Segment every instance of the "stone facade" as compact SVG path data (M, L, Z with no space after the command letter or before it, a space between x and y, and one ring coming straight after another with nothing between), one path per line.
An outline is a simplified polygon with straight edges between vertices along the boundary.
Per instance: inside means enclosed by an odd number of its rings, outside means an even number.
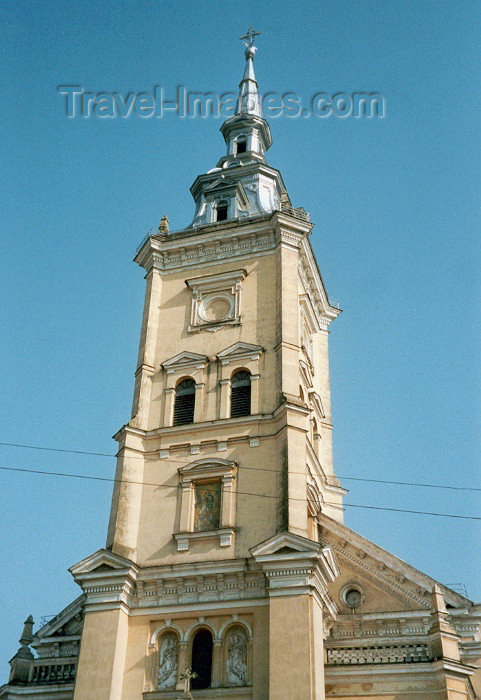
M169 234L167 220L142 242L135 259L146 271L146 292L131 420L117 434L118 460L106 546L70 569L83 595L32 636L28 620L12 665L10 682L0 690L0 699L31 698L82 700L152 700L183 697L266 700L378 699L473 698L480 696L481 608L348 529L343 523L343 490L333 471L327 326L341 313L329 300L308 239L312 226L304 210L292 208L280 174L265 163L265 152L271 144L270 130L258 111L251 36L237 114L222 126L228 152L213 170L197 179L192 188L197 211L191 227Z

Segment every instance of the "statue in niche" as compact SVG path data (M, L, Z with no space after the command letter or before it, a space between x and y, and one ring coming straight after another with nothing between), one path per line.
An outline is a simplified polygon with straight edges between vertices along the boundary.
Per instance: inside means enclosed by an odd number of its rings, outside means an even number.
M177 681L178 664L177 661L178 646L176 634L171 633L164 636L160 645L159 660L158 685L158 690L174 689Z
M247 638L245 633L241 630L236 630L229 635L228 658L226 668L228 682L233 685L240 686L245 686L247 683Z
M221 488L220 481L204 484L196 484L195 490L194 531L210 531L219 528L220 514Z

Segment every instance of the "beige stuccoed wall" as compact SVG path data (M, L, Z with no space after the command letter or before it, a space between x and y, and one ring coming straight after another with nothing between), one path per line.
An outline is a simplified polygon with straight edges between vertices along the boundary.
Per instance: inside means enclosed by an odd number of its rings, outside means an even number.
M324 700L324 683L322 641L322 612L317 602L307 594L302 595L274 597L270 599L269 608L269 646L270 662L269 685L269 700Z
M320 424L322 440L322 465L324 470L327 475L334 475L334 469L333 464L332 431L331 398L330 391L329 353L328 344L329 334L327 330L322 330L314 336L314 352L317 359L316 366L316 371L313 378L315 387L321 397L323 408L325 413L325 417Z
M142 697L142 692L155 692L158 666L158 645L151 647L150 642L153 633L167 623L184 632L193 628L183 655L178 660L183 667L191 665L191 644L195 630L203 626L198 616L180 610L176 614L162 615L135 615L129 617L117 610L100 612L92 612L88 614L82 642L85 651L80 659L74 700L130 700ZM240 624L234 619L237 615L241 622L245 621L252 627L253 637L249 643L248 664L249 686L252 690L252 700L269 700L269 608L265 600L266 605L237 608L234 602L227 610L198 610L208 624L213 626L218 634L225 624L226 630L214 656L217 663L213 678L215 687L225 687L226 642L229 625ZM228 696L234 700L246 697L245 691L239 689L239 696L232 687ZM115 681L111 680L115 671Z
M87 612L85 616L75 687L74 700L117 700L121 697L128 639L129 617L123 610L118 609L99 612Z
M299 329L300 308L299 304L298 251L279 247L271 253L249 260L233 260L228 263L195 268L162 275L154 269L147 276L146 298L139 353L139 368L143 364L153 368L153 373L138 381L134 406L141 405L144 409L133 423L139 428L153 430L162 427L165 377L160 367L161 363L184 350L209 356L210 362L204 374L203 409L202 414L203 420L214 420L217 416L217 405L219 400L218 375L215 354L239 341L260 345L265 351L260 360L261 386L260 413L271 413L279 404L281 391L298 396L300 344ZM248 275L242 282L242 324L237 326L227 325L212 333L207 330L189 332L192 292L184 283L187 278L233 271L245 269ZM327 344L328 336L326 331L320 331L313 336L315 373L314 385L321 397L326 413L326 422L330 422L330 398ZM148 419L145 409L148 404Z
M476 671L471 679L476 697L481 697L481 657L472 657L468 659L462 659L463 663L467 663L475 667Z
M121 452L118 477L145 484L122 484L115 487L108 541L114 552L132 559L141 566L161 566L250 557L250 548L286 529L301 536L308 537L306 490L307 441L310 434L310 412L299 398L301 346L300 330L301 310L299 297L306 292L299 279L299 252L293 244L279 245L266 255L164 273L153 270L148 274L134 402L134 417L125 431L119 433ZM322 612L315 599L308 594L274 597L253 609L254 700L320 700L324 697ZM238 466L235 480L236 502L234 543L229 547L219 547L219 540L190 541L189 550L179 552L172 534L180 530L179 468L201 459L235 461ZM263 350L258 362L260 419L219 420L221 367L215 355L239 341L261 346ZM192 293L184 280L243 269L247 274L242 282L241 325L189 333ZM184 350L209 357L205 370L196 370L196 381L202 383L201 410L196 410L196 424L164 428L166 374L161 364ZM155 663L148 641L155 621L145 615L133 615L129 621L129 634L122 699L128 700L142 692L147 663ZM324 328L313 336L314 389L320 396L326 416L318 425L322 440L321 463L327 474L332 473L328 348L328 333ZM188 614L177 613L177 622L184 629L189 620ZM232 362L229 372L239 366ZM325 500L335 500L331 493Z
M186 450L175 453L171 459L147 462L144 472L145 482L160 483L160 487L144 486L142 494L136 556L137 563L149 566L215 559L228 559L249 556L249 548L274 535L280 528L279 501L281 485L282 442L275 438L267 438L260 441L259 446L251 447L243 443L220 452L207 446L198 454L192 455ZM178 468L197 460L206 458L231 460L239 463L236 480L237 484L236 533L234 545L230 547L219 547L217 542L192 542L188 552L178 552L172 534L180 530L180 493L178 487Z
M307 410L290 411L269 423L219 421L221 392L219 382L222 368L216 358L217 353L239 341L261 346L264 350L257 363L259 394L259 413L269 415L281 405L283 393L298 398L300 381L299 360L303 355L300 345L300 294L305 292L298 277L299 250L280 245L269 253L250 259L202 266L162 274L155 270L148 272L134 405L138 412L129 425L143 430L158 431L159 441L139 444L130 435L123 451L117 477L125 480L160 484L158 486L115 485L107 544L120 554L149 565L201 560L207 556L216 559L248 556L251 547L285 528L307 537L306 475L306 441L309 435L310 416ZM230 547L213 546L212 542L195 542L186 553L177 552L172 536L179 528L178 468L204 458L235 460L239 465L236 483L237 494L235 543ZM205 330L189 332L192 291L185 283L185 279L240 270L247 273L241 284L241 326L226 325L213 332ZM164 428L167 378L161 364L184 350L209 357L205 370L195 370L196 381L205 385L197 396L196 423L175 429ZM314 388L321 397L326 416L317 424L321 435L320 460L326 474L332 474L332 455L327 330L321 330L313 336ZM158 460L151 453L144 465L139 458L144 450L170 450L169 457ZM338 503L340 495L328 493L325 500ZM259 446L251 447L247 438L259 438ZM227 449L219 452L217 442L227 442ZM342 512L335 510L329 514L342 519ZM233 362L227 370L231 373L239 366ZM191 455L191 445L196 445L197 455ZM185 369L185 375L194 374L193 370Z
M150 409L147 423L136 421L138 427L154 430L162 426L165 376L160 367L161 363L185 350L191 352L207 355L210 360L203 377L205 384L202 400L202 420L215 420L220 393L218 385L218 363L214 360L217 353L239 341L259 345L266 350L260 361L261 380L262 384L260 413L271 413L279 403L279 387L275 379L276 373L274 349L278 332L276 321L277 288L275 267L277 255L273 254L248 261L236 261L226 264L173 273L164 276L161 296L156 300L159 307L153 320L152 336L157 332L154 362L155 371L152 377L152 392L149 397ZM215 332L204 330L189 333L187 329L190 320L192 292L185 284L185 279L194 276L203 276L231 271L244 268L248 273L242 284L242 325L226 325Z

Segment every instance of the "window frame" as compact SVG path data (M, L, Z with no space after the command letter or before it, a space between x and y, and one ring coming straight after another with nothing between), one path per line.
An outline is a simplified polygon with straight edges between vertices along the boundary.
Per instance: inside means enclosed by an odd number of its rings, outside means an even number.
M239 418L246 417L252 415L252 373L247 369L243 367L235 369L230 378L230 418ZM248 375L249 379L248 385L249 389L248 396L248 409L247 413L242 412L237 414L238 415L233 415L234 401L234 390L242 388L241 386L234 386L235 378L242 373Z
M209 361L207 356L184 351L177 355L163 362L161 366L165 374L163 416L161 416L161 425L164 427L173 427L175 396L176 387L183 380L189 378L195 381L194 423L201 422L203 415L203 396L205 384L205 371ZM176 429L185 429L185 425L191 424L176 425Z
M188 551L192 543L199 540L217 539L220 547L229 547L233 545L235 532L235 518L237 475L237 462L218 459L203 459L194 462L179 469L179 499L180 521L179 530L173 536L177 544L177 551ZM212 530L194 530L195 490L196 485L211 483L219 480L221 484L221 494L219 527Z
M239 136L236 140L235 145L236 143L235 150L235 155L246 153L247 153L247 137L245 136ZM243 144L244 147L243 150L239 150L239 144Z
M247 275L246 269L237 269L232 271L201 277L186 279L185 284L192 292L190 322L188 328L188 332L197 332L205 329L212 330L227 325L241 325L241 297L242 283ZM206 307L217 299L227 301L230 305L230 311L221 319L211 320L206 317Z
M219 385L220 385L218 414L220 419L230 419L230 414L231 402L230 398L231 386L231 378L237 371L244 370L250 372L251 378L251 404L249 416L242 417L248 419L260 414L259 378L260 380L260 358L263 353L263 349L261 346L249 344L240 341L219 352L216 357L220 364L220 372ZM231 420L242 420L235 418Z
M174 403L174 408L172 424L175 427L192 424L194 421L196 397L196 384L195 379L189 376L179 379L175 386ZM176 422L176 413L177 415L177 419L181 408L179 399L180 399L184 396L193 397L192 404L185 407L183 407L185 412L185 408L188 407L191 420L179 422ZM182 384L186 384L188 381L190 384L188 392L181 389L182 393L179 393L179 388Z

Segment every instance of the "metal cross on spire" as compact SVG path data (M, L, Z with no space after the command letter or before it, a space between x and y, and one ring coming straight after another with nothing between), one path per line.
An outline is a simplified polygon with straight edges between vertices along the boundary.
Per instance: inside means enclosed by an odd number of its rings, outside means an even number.
M245 35L241 36L240 38L248 48L252 46L254 42L254 38L261 35L263 33L260 31L256 31L253 27L249 27ZM247 39L248 43L245 41L243 41Z

